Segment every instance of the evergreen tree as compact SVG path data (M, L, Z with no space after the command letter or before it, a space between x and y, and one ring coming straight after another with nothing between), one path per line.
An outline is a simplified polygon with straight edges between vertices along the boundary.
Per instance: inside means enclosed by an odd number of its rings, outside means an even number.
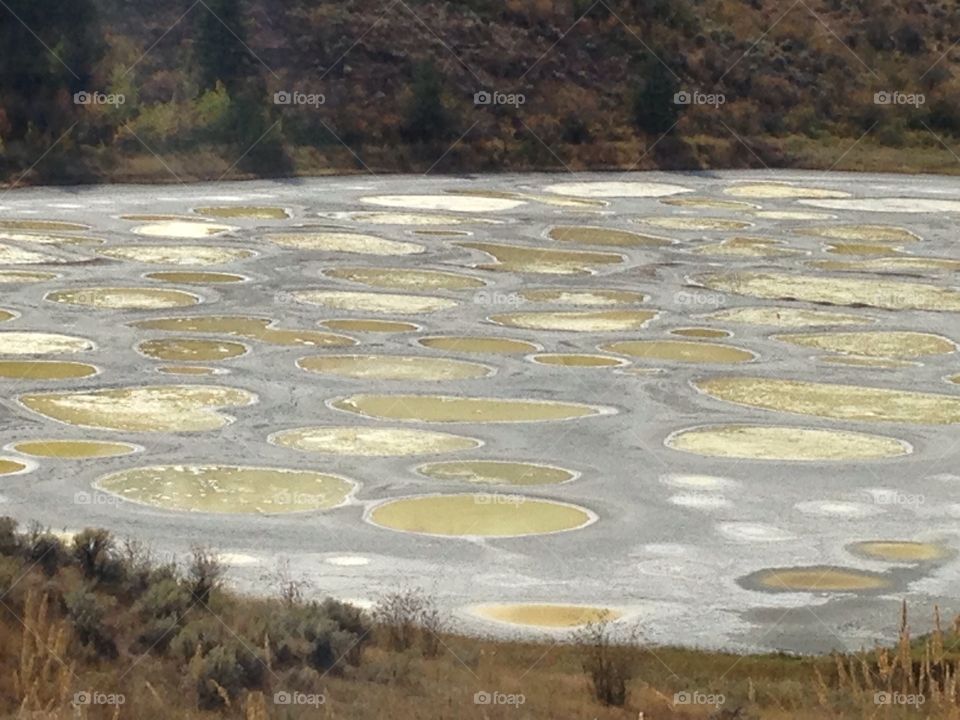
M632 105L632 113L634 122L639 129L647 133L660 134L670 129L678 119L681 107L674 100L678 87L673 75L657 59L652 59L644 64L643 76L635 92Z
M448 138L450 131L450 121L447 111L442 102L442 83L438 72L432 63L426 62L417 65L414 69L412 89L413 93L411 101L407 108L402 133L405 139L412 142L426 142Z
M206 0L193 11L199 13L197 20L197 32L195 41L200 87L205 90L215 88L217 81L222 82L230 94L234 95L238 85L255 73L254 60L247 46L247 36L243 13L242 0Z

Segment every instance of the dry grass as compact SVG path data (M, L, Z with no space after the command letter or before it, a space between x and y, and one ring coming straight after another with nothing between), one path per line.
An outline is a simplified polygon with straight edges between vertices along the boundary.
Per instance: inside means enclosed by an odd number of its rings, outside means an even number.
M161 720L304 720L311 718L362 720L542 720L591 718L596 720L747 719L959 718L960 621L944 628L936 609L931 633L914 640L904 607L897 644L848 655L801 657L772 654L743 655L615 642L602 622L562 642L501 642L447 633L429 597L413 589L387 593L372 619L339 604L310 604L296 597L254 598L236 596L213 584L203 606L195 603L196 573L144 566L142 555L128 562L116 549L103 567L98 578L85 577L83 560L64 552L51 575L30 565L25 535L0 557L22 577L6 595L0 621L0 718L63 720L67 718ZM73 632L64 598L82 589L110 610L100 629L120 650L115 657L100 657ZM155 632L145 646L142 635L172 607L180 607L162 643ZM78 693L123 696L124 704L73 704ZM676 703L680 693L713 700L714 704ZM277 701L284 697L309 700L300 704Z

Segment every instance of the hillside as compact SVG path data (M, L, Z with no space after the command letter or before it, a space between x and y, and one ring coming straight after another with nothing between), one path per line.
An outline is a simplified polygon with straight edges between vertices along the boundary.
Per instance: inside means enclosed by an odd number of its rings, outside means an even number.
M949 0L800 0L792 5L772 0L452 0L419 0L269 3L264 0L187 0L146 4L123 0L81 0L64 10L50 0L13 0L0 16L0 40L15 51L0 58L0 170L5 180L26 183L109 181L171 182L179 180L351 172L464 172L530 170L775 167L953 173L960 169L960 15Z

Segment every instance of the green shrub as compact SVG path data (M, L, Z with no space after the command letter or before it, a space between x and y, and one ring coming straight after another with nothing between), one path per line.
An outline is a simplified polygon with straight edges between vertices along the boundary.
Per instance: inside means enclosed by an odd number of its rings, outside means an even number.
M18 552L21 547L20 537L17 533L18 524L13 518L7 517L0 517L0 555L11 556Z
M116 573L116 564L111 556L114 549L114 542L109 532L105 530L88 528L75 536L73 540L73 556L77 560L84 575L87 579L100 578Z
M109 610L98 598L95 594L83 588L79 588L67 593L64 597L64 602L67 614L77 638L83 645L92 647L99 656L112 659L117 657L117 648L105 624L104 620Z
M211 710L223 707L239 695L242 690L258 688L263 684L265 665L261 657L236 641L213 648L207 655L195 657L191 665L192 674L195 680L198 699L198 707L203 710Z
M205 548L197 547L192 550L192 558L188 570L188 577L191 587L191 596L196 603L206 605L210 600L211 594L222 585L224 569L215 553Z

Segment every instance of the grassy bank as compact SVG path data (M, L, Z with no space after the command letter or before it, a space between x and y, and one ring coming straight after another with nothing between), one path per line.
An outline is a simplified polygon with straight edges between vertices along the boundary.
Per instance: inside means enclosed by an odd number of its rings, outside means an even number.
M134 542L117 543L106 531L88 530L66 541L36 527L20 530L10 519L0 519L0 717L43 719L86 718L296 720L303 718L501 720L580 718L611 720L674 718L959 718L957 624L912 641L904 615L898 646L847 656L739 655L644 645L640 624L634 643L614 644L606 621L590 624L559 643L499 642L453 634L429 598L414 588L385 592L370 612L334 600L312 601L317 591L292 577L282 563L264 578L264 597L243 597L224 588L223 569L213 554L200 548L181 563L160 563Z

